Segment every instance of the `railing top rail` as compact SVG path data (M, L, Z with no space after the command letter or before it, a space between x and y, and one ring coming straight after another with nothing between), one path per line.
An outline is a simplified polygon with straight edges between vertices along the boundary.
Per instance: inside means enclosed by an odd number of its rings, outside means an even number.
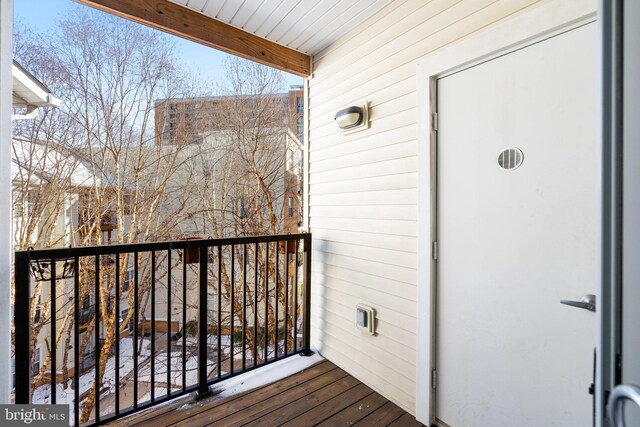
M119 244L112 244L96 246L76 247L67 247L43 249L35 249L19 251L15 252L17 256L25 256L32 260L39 260L68 258L85 256L106 255L117 253L122 253L156 251L175 249L195 248L257 243L286 241L302 239L308 236L311 233L298 233L294 234L267 235L242 237L216 238L206 238L198 239L186 238L181 240Z

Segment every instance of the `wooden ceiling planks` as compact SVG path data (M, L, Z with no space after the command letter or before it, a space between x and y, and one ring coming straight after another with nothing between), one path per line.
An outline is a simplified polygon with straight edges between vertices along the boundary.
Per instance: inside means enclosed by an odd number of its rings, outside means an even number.
M310 76L311 63L310 56L241 30L230 25L208 17L195 11L166 0L75 0L80 3L199 43L235 55L304 77Z

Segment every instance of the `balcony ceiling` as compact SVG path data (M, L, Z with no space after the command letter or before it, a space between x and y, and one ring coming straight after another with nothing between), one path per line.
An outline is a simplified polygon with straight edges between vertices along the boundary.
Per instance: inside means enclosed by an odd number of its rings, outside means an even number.
M361 23L394 0L135 0L74 0L80 3L229 53L305 77L311 74L311 57L334 43Z
M394 0L169 0L214 19L273 42L309 55L317 54Z

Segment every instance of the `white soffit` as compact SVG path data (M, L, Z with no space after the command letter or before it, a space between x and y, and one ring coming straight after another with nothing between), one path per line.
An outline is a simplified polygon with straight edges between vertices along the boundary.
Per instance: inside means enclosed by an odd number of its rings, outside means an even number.
M210 17L276 43L313 56L326 48L394 0L169 0L175 3L184 6Z
M58 106L62 102L54 96L43 84L21 67L14 61L12 71L13 80L12 84L13 102L14 106L27 106L29 105L37 107L48 106Z

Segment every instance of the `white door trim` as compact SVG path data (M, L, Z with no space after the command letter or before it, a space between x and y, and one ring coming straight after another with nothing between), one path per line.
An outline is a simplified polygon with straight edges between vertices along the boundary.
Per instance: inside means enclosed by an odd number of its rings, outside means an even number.
M11 295L11 276L13 256L12 222L11 211L12 203L11 164L11 126L12 104L12 66L13 0L1 0L0 5L0 167L0 314L0 343L4 344L0 349L0 404L11 404L12 375L11 370L11 346L6 344L11 343L11 311L10 307Z
M435 391L432 385L432 372L435 367L435 270L432 258L432 243L435 238L435 218L434 213L435 188L432 184L435 170L432 153L435 146L436 132L432 130L432 120L435 109L435 83L438 78L512 51L595 20L597 7L596 0L583 1L551 0L538 6L534 6L512 18L503 21L466 39L421 58L417 62L416 75L417 79L418 149L418 253L417 279L416 382L416 419L428 426L435 422Z

